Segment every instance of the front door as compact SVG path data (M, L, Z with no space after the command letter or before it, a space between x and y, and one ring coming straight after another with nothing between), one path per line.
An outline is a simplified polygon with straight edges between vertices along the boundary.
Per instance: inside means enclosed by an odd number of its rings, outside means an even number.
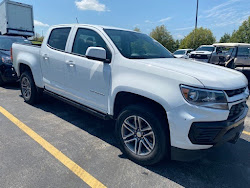
M66 67L65 78L65 86L68 93L67 97L73 100L84 104L89 107L105 113L107 112L108 108L108 99L110 88L111 69L110 64L105 63L101 61L93 60L86 58L85 55L87 48L92 46L97 47L102 47L106 49L107 53L107 58L111 59L111 54L105 42L101 36L95 31L90 29L79 28L76 33L72 48L70 53L65 56Z

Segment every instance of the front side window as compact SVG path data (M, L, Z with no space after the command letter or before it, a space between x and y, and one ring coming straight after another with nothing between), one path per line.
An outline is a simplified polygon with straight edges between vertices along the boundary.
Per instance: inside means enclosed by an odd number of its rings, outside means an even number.
M131 59L142 59L163 58L173 58L173 55L165 48L156 41L147 35L145 34L135 32L120 30L110 29L106 29L104 30L111 39L117 48L124 57Z
M105 42L99 34L94 31L89 29L79 28L76 35L72 50L73 53L85 56L86 54L87 49L90 47L101 47L105 49L107 54L106 53L107 59L111 59L111 53L107 46Z
M71 28L57 28L52 30L48 41L48 45L51 47L56 49L65 51L65 49L67 41Z

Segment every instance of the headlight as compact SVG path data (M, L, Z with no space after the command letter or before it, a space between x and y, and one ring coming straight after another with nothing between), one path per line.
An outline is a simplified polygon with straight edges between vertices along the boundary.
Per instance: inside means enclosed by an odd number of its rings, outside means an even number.
M13 64L12 63L11 58L8 56L2 56L1 59L3 63Z
M222 109L227 110L228 108L227 100L225 95L223 91L210 90L197 88L182 85L180 86L183 97L191 104L195 105L200 106L217 109Z

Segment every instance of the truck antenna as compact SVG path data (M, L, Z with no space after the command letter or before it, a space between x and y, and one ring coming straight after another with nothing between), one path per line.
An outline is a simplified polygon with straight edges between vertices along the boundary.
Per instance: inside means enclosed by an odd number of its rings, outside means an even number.
M79 25L78 19L76 16L76 20Z

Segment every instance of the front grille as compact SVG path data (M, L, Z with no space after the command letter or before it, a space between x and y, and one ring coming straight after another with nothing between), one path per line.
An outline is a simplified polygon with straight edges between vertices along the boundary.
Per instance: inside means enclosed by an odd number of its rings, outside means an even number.
M226 94L229 96L227 97L232 97L236 95L240 94L244 92L246 88L244 88L246 87L234 90L225 90Z
M190 58L191 56L191 58L200 59L208 59L208 56L207 55L197 54L191 54Z
M243 112L246 105L246 102L243 102L232 106L230 110L229 117L228 115L228 120L233 120L238 118Z

